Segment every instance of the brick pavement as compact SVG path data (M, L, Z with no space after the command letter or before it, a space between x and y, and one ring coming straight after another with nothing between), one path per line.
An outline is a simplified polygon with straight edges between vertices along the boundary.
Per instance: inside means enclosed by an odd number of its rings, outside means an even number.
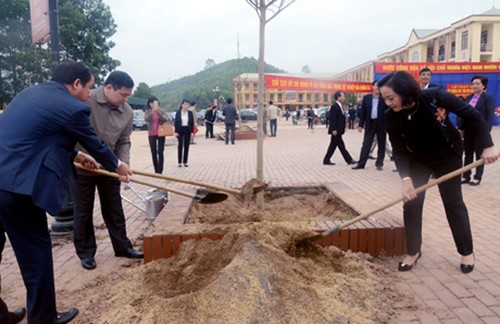
M423 256L416 267L408 273L394 273L397 277L395 282L401 290L406 291L422 304L421 310L399 314L398 323L500 323L500 224L497 218L499 203L495 196L500 190L499 172L500 162L486 167L483 182L479 187L464 186L464 197L469 210L474 238L476 262L475 270L470 275L463 275L459 269L460 258L456 252L437 189L433 188L428 190L424 209ZM264 146L265 178L272 186L296 186L326 184L338 196L360 213L369 211L390 201L400 194L400 181L392 162L386 159L383 171L377 171L373 160L368 161L366 169L354 171L343 160L338 151L331 160L338 165L322 166L322 160L329 142L324 126L319 126L313 131L307 130L307 124L301 123L295 126L281 119L278 126L278 134L276 138L266 137ZM237 141L235 145L226 145L221 141L203 138L203 128L196 138L197 145L191 145L189 167L177 168L176 145L174 138L167 139L165 153L165 172L173 176L238 188L256 174L256 140ZM75 254L69 237L54 238L54 260L57 291L76 292L84 287L86 282L121 273L136 262L114 256L97 204L94 219L98 241L98 251L96 257L98 268L93 271L84 270ZM155 221L149 221L141 211L124 202L128 233L134 244L141 248L143 234L157 229L181 224L185 216L190 199L174 195ZM25 305L25 290L12 249L7 244L0 270L2 277L2 297L12 309ZM132 166L138 170L152 172L152 168L146 132L138 131L133 133ZM348 130L344 138L348 149L354 158L358 158L363 135L355 130ZM378 218L390 215L402 218L402 205L398 204L372 217ZM196 188L188 185L158 180L151 180L160 184L194 193ZM60 310L79 305L70 305L58 294L58 305ZM495 141L500 148L500 127L494 127L492 133ZM147 187L134 185L139 192L146 193ZM138 200L130 191L123 191L127 197ZM80 312L91 312L80 305ZM215 132L223 129L216 127Z

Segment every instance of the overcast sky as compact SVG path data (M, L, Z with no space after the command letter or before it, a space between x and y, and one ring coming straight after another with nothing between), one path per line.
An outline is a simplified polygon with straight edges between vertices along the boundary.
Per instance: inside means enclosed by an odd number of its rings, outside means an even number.
M493 5L500 8L500 0L298 0L268 23L266 29L266 62L292 73L300 73L304 65L308 65L313 73L338 73L370 60L383 53L405 45L412 29L442 29L472 14L479 14L491 9ZM119 69L128 72L137 83L146 82L150 87L196 73L204 68L207 59L213 59L217 64L238 57L237 40L239 34L239 52L241 57L253 57L258 59L259 23L255 10L244 0L103 0L110 8L117 25L117 32L111 39L117 44L111 51L111 56L121 61Z

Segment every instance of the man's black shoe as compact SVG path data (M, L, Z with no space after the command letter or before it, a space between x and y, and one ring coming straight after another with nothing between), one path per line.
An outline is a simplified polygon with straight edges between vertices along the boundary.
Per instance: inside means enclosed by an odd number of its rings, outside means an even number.
M96 263L94 258L86 258L81 260L82 267L88 270L92 270L96 268Z
M60 313L58 311L57 316L57 318L52 322L55 324L63 324L67 323L71 321L77 316L78 312L79 312L77 308L71 308L69 311Z
M359 162L355 160L351 160L348 164L350 165L354 165L358 163Z
M356 166L352 167L353 171L354 170L364 169L365 168L358 165L354 165Z
M368 158L369 159L376 160L377 158L370 155Z
M10 312L8 318L8 323L14 323L12 324L18 323L22 321L26 315L26 308L22 307L17 309L13 312Z
M335 163L331 162L324 162L323 165L335 165Z
M383 169L383 167L382 166L378 166L376 167L377 171L382 171Z
M125 252L119 252L115 253L115 256L120 257L124 257L132 259L140 259L144 258L144 254L145 253L141 252L134 250L136 249L130 248Z

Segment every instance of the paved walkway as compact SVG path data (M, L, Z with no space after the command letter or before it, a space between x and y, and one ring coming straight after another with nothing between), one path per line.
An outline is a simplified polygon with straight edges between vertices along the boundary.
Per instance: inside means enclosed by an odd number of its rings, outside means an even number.
M500 162L486 167L484 180L479 187L464 186L464 196L470 213L475 245L476 269L469 275L462 274L459 269L460 258L456 252L437 189L428 189L424 213L423 256L414 270L408 273L394 273L402 280L398 280L400 288L415 296L416 300L422 304L421 310L400 314L397 323L500 323L500 232L498 191L500 193ZM369 160L365 170L353 170L343 161L338 151L332 159L336 166L322 166L322 160L329 142L324 126L319 126L313 131L307 129L307 125L303 123L296 126L283 120L278 123L278 137L266 137L264 146L265 178L272 186L296 186L326 184L342 199L361 213L381 206L400 194L400 181L393 164L387 158L383 171L377 171L373 160ZM197 145L191 146L189 168L178 168L176 158L176 144L173 138L167 139L165 154L165 173L174 176L237 188L256 175L256 140L237 141L235 145L226 145L221 141L203 138L203 127L196 139ZM135 261L115 257L97 205L94 222L98 239L97 269L93 271L84 270L75 254L69 237L54 238L54 258L56 282L56 289L74 292L84 287L86 282L123 272ZM124 202L129 236L140 249L144 233L155 228L181 224L190 202L187 198L174 195L167 206L153 222L146 220L144 213ZM0 269L2 276L2 297L12 309L25 305L25 289L11 248L7 245ZM138 131L133 133L132 166L137 170L153 172L146 132ZM355 130L348 130L344 137L349 151L354 158L358 159L363 135ZM383 217L388 214L402 218L402 205L398 204L373 217ZM90 314L92 310L85 309L83 305L69 305L59 293L58 302L60 311L73 306L80 307L80 311ZM197 189L192 186L158 180L157 182L178 189L193 192ZM500 127L494 127L492 133L495 141L500 149ZM146 193L147 188L139 185L133 185L139 192ZM129 189L124 195L137 200ZM215 131L223 130L216 125Z

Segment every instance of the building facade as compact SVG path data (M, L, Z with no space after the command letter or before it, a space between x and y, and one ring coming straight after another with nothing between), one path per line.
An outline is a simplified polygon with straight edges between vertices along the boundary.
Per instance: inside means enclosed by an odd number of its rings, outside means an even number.
M336 75L335 80L342 80L364 82L370 82L374 79L374 61L391 63L407 62L500 62L500 41L493 41L500 39L500 9L493 8L483 13L471 15L458 21L443 29L412 29L408 41L405 45L392 51L379 55L376 60L367 62Z
M333 101L333 92L292 90L282 89L266 89L264 92L264 102L267 104L270 100L283 111L287 110L292 111L303 109L310 107L315 107L330 106ZM234 91L234 100L236 108L256 108L258 105L258 73L245 73L233 79ZM291 77L304 77L316 79L333 79L333 74L301 74L297 75L289 74L282 74Z
M493 41L500 39L500 9L493 8L483 13L471 15L458 21L443 29L413 29L406 44L392 51L381 54L375 60L371 60L338 74L301 74L297 75L281 74L292 77L354 82L372 82L375 77L375 62L393 63L426 62L500 62L500 41ZM308 107L330 106L333 101L333 92L309 91L304 91L285 89L265 89L264 102L272 101L283 110L287 109L291 111ZM233 80L235 104L239 108L253 108L258 106L258 73L244 73ZM350 101L354 102L359 101L363 94L357 92Z

